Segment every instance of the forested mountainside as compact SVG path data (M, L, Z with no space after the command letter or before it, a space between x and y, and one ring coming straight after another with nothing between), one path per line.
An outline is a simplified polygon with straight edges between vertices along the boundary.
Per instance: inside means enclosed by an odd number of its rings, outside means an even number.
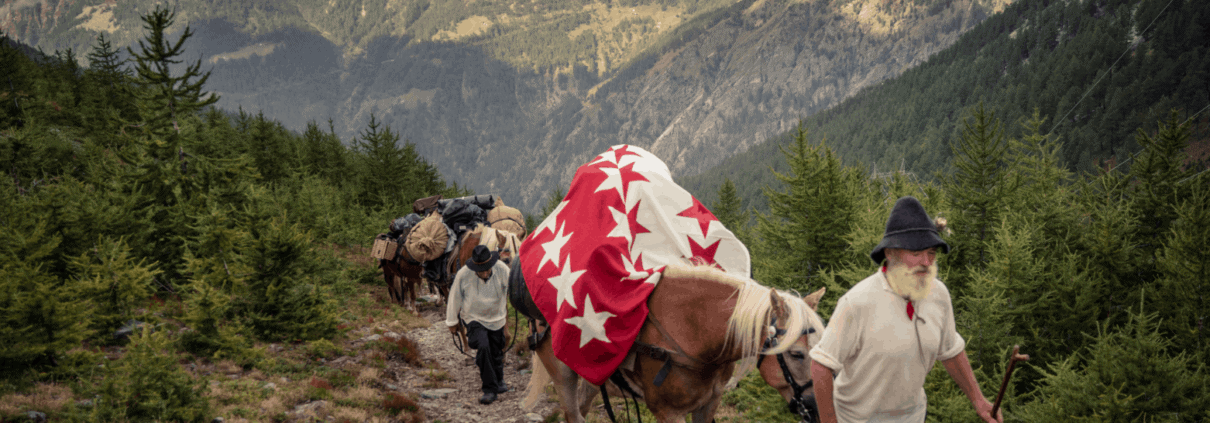
M1070 1L1022 0L976 26L951 47L900 76L868 88L835 107L805 119L804 125L813 141L824 141L850 164L861 165L871 174L903 170L925 180L933 180L936 172L951 173L952 149L972 108L981 103L1003 123L1002 132L1007 138L1020 138L1024 130L1019 123L1037 113L1046 120L1045 132L1058 138L1060 163L1067 169L1081 173L1122 164L1129 167L1133 156L1142 148L1135 140L1139 129L1150 131L1175 108L1184 118L1194 118L1193 140L1189 148L1191 166L1205 166L1210 149L1209 114L1205 109L1210 103L1210 3L1190 0L1154 1ZM790 132L729 159L711 171L682 180L688 189L708 200L728 176L744 197L745 205L767 211L760 187L781 185L769 170L787 172L777 153L793 136Z
M332 119L335 132L348 143L372 116L407 140L448 178L480 193L496 193L532 213L547 193L570 182L575 165L619 142L645 147L667 160L675 175L692 175L792 127L799 118L820 111L872 84L903 72L953 43L965 31L1011 2L1007 0L825 1L664 1L648 5L639 2L541 1L526 3L419 1L298 1L289 3L261 1L235 3L210 1L172 3L181 17L173 29L180 31L187 21L198 34L187 48L213 72L206 88L220 95L218 107L262 113L299 132L310 122ZM138 39L138 13L151 9L151 0L12 1L4 6L0 28L14 38L50 51L69 48L86 52L98 33L107 34L118 47Z

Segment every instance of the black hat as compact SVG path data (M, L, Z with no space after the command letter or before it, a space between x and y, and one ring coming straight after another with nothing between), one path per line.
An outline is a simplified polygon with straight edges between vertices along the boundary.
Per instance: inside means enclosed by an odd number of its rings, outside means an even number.
M499 253L495 251L490 251L486 246L480 245L475 247L470 258L466 261L465 266L476 272L486 271L492 268L499 258Z
M881 264L885 258L884 248L895 248L918 251L938 246L942 253L948 253L950 248L947 243L940 238L935 224L929 217L921 203L915 197L907 196L899 199L896 203L887 222L886 227L882 241L871 251L870 256L876 263Z

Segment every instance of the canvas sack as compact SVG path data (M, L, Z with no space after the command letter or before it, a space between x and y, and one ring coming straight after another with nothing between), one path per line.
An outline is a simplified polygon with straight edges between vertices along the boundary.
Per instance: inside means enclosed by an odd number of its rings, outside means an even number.
M421 221L415 224L406 239L405 246L409 255L414 259L421 262L431 261L441 256L445 251L450 239L450 235L439 213L431 213Z
M518 209L507 206L500 205L495 207L487 212L488 225L495 229L510 232L523 240L526 235L526 228L524 224L524 216Z

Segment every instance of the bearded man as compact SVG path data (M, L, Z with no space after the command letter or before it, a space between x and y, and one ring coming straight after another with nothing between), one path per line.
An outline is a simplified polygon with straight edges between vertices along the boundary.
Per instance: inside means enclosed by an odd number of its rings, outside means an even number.
M987 423L1003 423L1002 415L991 416L992 405L981 392L964 350L965 341L956 330L951 298L944 284L937 279L936 253L949 253L949 245L940 238L937 227L916 198L908 196L897 201L888 220L882 242L870 253L873 261L882 266L880 271L858 283L839 300L820 342L810 353L813 363L811 368L819 414L823 423L917 423L924 422L927 412L927 399L923 385L935 362L940 361L967 397L980 417Z

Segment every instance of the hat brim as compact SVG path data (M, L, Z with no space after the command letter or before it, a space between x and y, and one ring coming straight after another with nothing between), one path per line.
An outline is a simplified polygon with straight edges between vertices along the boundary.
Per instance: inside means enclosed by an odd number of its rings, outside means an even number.
M499 258L499 252L494 251L490 253L490 259L483 263L477 263L472 260L474 259L467 259L465 266L469 268L473 271L478 272L486 271L492 268Z
M871 253L870 256L875 263L882 264L885 259L885 254L884 250L887 248L895 248L913 251L919 251L931 248L936 247L943 253L949 253L950 247L935 231L931 230L921 229L922 230L904 232L886 236L882 240L874 249Z

